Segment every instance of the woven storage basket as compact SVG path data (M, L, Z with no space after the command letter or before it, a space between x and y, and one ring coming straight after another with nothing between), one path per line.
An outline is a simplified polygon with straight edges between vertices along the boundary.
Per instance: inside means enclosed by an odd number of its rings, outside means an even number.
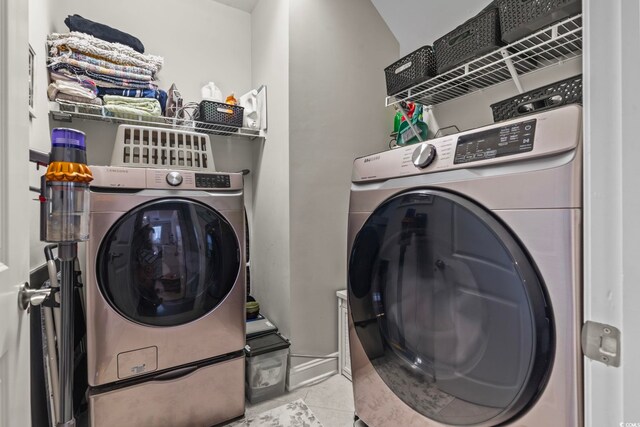
M444 36L434 42L434 48L436 56L437 68L438 73L443 73L469 60L493 51L502 45L500 32L498 10L495 8L489 8L484 10L479 14Z
M581 12L582 0L500 0L498 4L501 30L502 34L502 40L508 43L518 40L554 23Z
M554 108L573 103L582 104L582 74L516 96L491 105L493 113L494 121L497 122Z
M118 166L160 168L175 168L191 170L202 170L215 171L215 166L209 136L201 133L162 128L128 125L119 125L111 161L111 165Z
M384 70L385 74L387 90L387 95L393 95L398 93L437 75L437 69L435 55L432 46L423 46L392 64Z
M204 100L199 103L199 114L198 121L208 123L221 125L238 128L242 127L243 121L243 116L244 108L239 106Z

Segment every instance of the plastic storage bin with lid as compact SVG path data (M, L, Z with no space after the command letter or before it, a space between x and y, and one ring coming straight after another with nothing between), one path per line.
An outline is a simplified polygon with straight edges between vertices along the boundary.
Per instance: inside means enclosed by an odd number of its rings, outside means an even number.
M269 334L247 339L247 343L245 347L246 361L246 396L251 403L255 403L276 397L280 395L284 394L290 342L278 333L274 332Z

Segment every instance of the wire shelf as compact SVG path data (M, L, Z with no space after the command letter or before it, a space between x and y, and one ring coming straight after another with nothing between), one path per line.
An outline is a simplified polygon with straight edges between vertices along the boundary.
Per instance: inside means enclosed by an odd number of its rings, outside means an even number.
M113 115L107 112L100 106L94 106L87 104L74 104L58 101L54 102L50 102L50 115L54 120L71 122L73 118L121 124L139 125L197 132L213 135L234 137L249 138L265 137L262 132L253 129L245 128L237 128L186 119L180 119L165 117L153 117L131 114L123 114Z
M522 75L564 62L582 55L582 15L576 15L490 53L412 87L397 94L386 98L386 106L392 106L404 101L411 101L426 105L435 105L485 89L513 78L518 88L522 92L518 77Z

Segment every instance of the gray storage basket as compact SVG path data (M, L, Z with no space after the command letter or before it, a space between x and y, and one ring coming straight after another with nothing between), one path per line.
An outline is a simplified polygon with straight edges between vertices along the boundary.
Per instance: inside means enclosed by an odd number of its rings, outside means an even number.
M530 91L491 105L495 122L506 120L574 103L582 104L582 75L579 75Z
M438 73L442 73L452 69L459 65L476 57L481 56L494 50L503 45L501 38L499 22L498 10L492 7L488 7L479 14L439 39L435 41L434 48L436 56L437 68Z
M556 22L580 13L582 9L582 0L500 0L498 4L501 30L502 34L502 40L509 43L527 36Z
M198 121L208 123L221 125L238 128L242 127L243 121L243 116L244 108L240 106L217 102L204 100L199 103L199 112Z
M437 69L435 55L432 46L423 46L384 69L387 89L387 95L391 96L396 94L415 85L423 82L429 78L437 76Z

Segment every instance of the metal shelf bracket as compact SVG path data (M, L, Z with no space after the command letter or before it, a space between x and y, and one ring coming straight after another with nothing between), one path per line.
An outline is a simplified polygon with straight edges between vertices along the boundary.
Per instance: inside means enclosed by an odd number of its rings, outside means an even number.
M520 94L524 93L524 90L520 81L519 76L511 58L509 54L505 49L501 49L500 52L504 59L504 61L508 69L512 79L516 87Z

